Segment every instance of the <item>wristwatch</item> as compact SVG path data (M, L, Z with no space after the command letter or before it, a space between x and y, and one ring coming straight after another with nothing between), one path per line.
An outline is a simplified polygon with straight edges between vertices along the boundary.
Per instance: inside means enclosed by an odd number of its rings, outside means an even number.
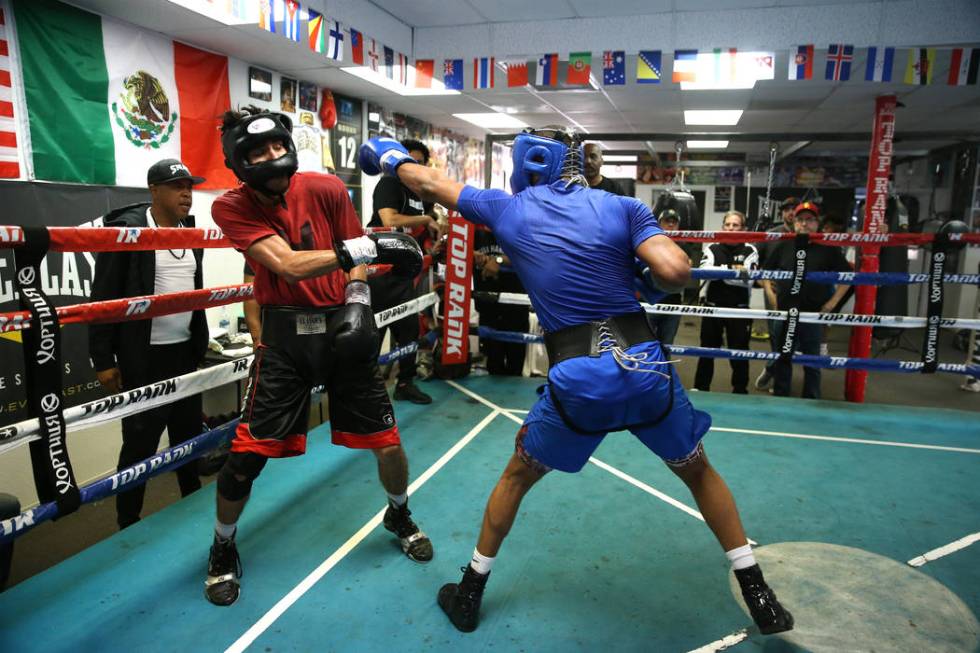
M494 260L499 265L503 265L504 261L504 260L503 256L496 256Z

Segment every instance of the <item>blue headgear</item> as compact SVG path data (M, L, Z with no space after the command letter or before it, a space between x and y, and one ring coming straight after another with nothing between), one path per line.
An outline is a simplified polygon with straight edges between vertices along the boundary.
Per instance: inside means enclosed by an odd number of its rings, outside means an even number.
M583 147L571 131L563 127L547 127L540 129L527 128L516 137L512 146L513 171L510 180L511 190L515 195L532 185L550 184L565 176L572 177L581 174L581 163L584 157Z

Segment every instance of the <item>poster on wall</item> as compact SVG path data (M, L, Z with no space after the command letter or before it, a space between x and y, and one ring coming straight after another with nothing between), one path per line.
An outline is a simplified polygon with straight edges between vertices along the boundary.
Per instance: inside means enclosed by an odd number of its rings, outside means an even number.
M299 81L299 108L304 111L317 112L317 103L318 87L312 83Z
M250 98L256 99L262 101L271 102L272 98L272 72L255 67L249 66L249 78L248 93Z
M363 118L362 101L335 93L334 97L337 110L337 123L331 134L329 151L336 174L346 184L356 211L360 212L361 198L360 172L357 161L357 152L363 140L362 120Z
M281 111L289 113L295 113L296 109L297 81L283 76L280 83Z
M714 205L713 210L717 213L725 213L731 210L733 193L733 186L716 186L714 190Z

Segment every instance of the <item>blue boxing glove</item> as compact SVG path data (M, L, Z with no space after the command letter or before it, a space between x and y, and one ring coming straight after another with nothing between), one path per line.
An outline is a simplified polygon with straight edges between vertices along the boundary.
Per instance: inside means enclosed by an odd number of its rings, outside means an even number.
M359 165L364 173L373 176L383 173L395 177L397 168L404 163L416 163L404 146L396 140L386 137L376 137L370 139L359 147Z
M391 274L405 278L413 278L421 272L423 263L423 256L417 241L410 235L397 232L378 232L352 239L335 241L334 249L340 266L346 273L358 265L370 263L387 264L393 265Z
M670 294L664 291L658 287L648 266L639 259L636 259L635 266L634 287L641 296L644 301L652 305L658 303Z
M380 344L379 335L371 305L370 288L366 282L361 280L351 280L345 288L345 306L336 319L334 334L334 350L338 359L344 362L368 362L377 359Z

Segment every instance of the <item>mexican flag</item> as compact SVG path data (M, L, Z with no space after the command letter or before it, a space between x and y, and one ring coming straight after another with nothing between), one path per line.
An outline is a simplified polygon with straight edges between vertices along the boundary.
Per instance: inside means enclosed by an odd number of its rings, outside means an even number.
M32 163L34 179L145 188L147 168L163 158L179 158L195 175L208 178L206 183L196 188L229 188L237 185L233 173L224 167L217 128L219 115L230 107L227 57L205 52L133 26L50 0L14 0L13 5L27 112L30 148L24 155Z

